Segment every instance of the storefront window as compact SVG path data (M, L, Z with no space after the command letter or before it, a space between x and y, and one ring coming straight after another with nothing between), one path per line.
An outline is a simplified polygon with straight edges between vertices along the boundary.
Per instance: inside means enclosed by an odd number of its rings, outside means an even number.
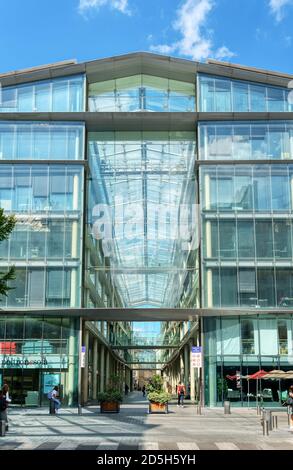
M78 358L78 342L79 320L70 318L62 319L58 318L28 317L7 317L0 322L0 380L7 380L12 396L13 404L30 405L40 405L48 403L45 390L53 380L60 380L53 385L59 385L61 390L64 404L76 404L77 394Z
M288 363L289 342L292 335L291 327L292 323L291 314L281 319L274 315L264 316L260 314L249 318L238 316L226 318L220 317L204 318L205 348L205 375L206 405L211 406L223 406L223 400L229 400L232 406L256 407L258 405L265 406L279 406L286 398L288 386L287 380L275 380L259 377L257 373L262 370L268 372L278 369L288 371L293 368ZM239 355L240 341L241 349Z

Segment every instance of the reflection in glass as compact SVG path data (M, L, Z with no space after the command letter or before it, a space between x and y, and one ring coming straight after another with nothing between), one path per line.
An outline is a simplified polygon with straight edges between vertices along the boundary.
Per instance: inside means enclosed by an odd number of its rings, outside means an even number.
M195 110L195 84L147 75L134 75L128 77L120 78L103 82L94 83L89 85L89 110L95 112L109 111L124 112L146 111L161 112L190 112Z

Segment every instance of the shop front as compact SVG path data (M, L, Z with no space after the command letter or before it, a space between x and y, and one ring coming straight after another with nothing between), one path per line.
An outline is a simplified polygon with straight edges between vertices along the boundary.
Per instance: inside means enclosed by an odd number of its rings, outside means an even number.
M48 403L47 394L55 385L59 385L61 401L65 405L75 405L78 400L78 355L79 319L44 317L16 317L12 315L1 316L0 323L0 381L1 385L6 382L9 386L12 401L10 406L42 406Z
M206 319L204 324L205 332L205 362L204 366L205 384L205 402L207 406L223 406L224 400L229 400L232 406L245 406L249 407L260 405L279 406L286 400L288 387L293 384L290 373L286 379L284 373L282 377L267 378L267 374L272 371L281 371L285 373L293 370L292 331L292 315L281 316L273 315L267 316L259 315L252 317L217 317Z

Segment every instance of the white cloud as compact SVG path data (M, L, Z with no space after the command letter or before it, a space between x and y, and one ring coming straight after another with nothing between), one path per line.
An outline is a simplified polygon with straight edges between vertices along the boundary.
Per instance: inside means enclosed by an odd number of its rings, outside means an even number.
M128 15L132 14L128 7L128 0L79 0L79 5L78 9L80 13L84 15L85 14L89 11L93 9L97 10L104 6L108 6L112 9L117 10L124 14Z
M228 59L235 56L235 54L229 50L226 46L222 46L222 47L216 50L215 54L215 58L219 60Z
M176 52L184 56L190 57L194 60L200 61L210 57L221 58L221 59L233 57L235 54L229 50L225 45L215 50L211 36L207 29L207 23L208 17L215 5L215 0L186 0L177 11L175 21L172 28L179 33L181 37L179 41L169 44L151 45L150 50L162 53L167 53Z
M169 45L164 44L160 45L152 45L150 46L150 50L154 52L158 52L160 54L169 54L175 51L176 48L175 45Z
M286 6L293 5L293 0L269 0L269 5L271 12L275 17L277 21L278 22L282 21L282 20L284 17L284 10Z

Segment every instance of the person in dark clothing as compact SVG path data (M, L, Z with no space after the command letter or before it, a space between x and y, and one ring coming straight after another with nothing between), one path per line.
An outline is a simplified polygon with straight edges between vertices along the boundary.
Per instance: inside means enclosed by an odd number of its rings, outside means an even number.
M129 388L128 384L125 384L125 395L127 395L129 390Z
M3 390L0 390L0 419L1 421L5 421L5 430L8 431L8 420L7 413L8 403L6 399L6 394L4 394Z
M144 398L146 393L146 388L144 384L142 390L142 391Z

